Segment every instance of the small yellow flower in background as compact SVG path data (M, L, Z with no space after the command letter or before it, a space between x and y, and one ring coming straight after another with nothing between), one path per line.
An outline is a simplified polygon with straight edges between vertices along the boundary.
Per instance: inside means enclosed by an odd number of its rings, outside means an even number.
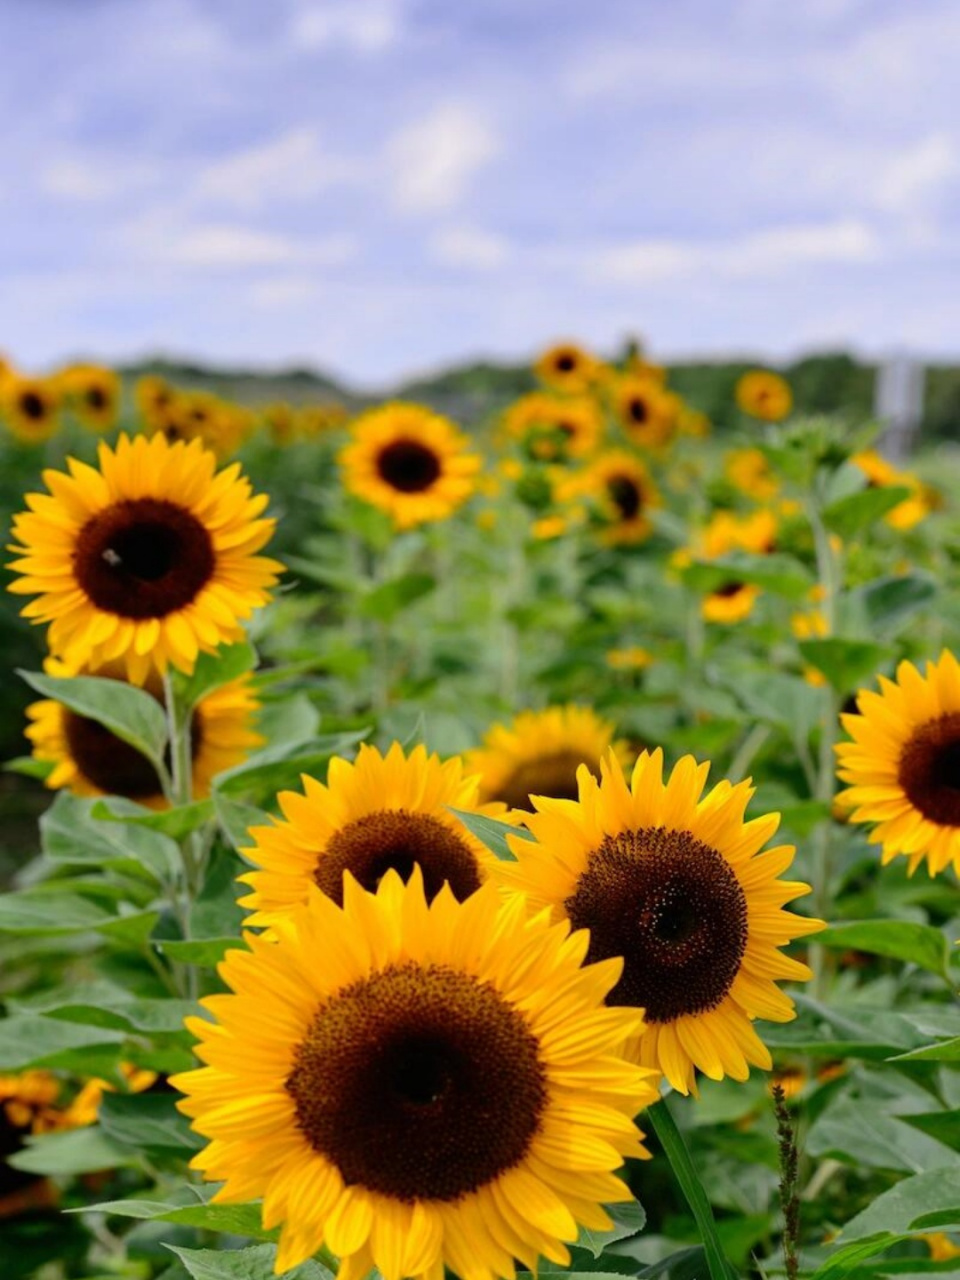
M562 536L568 531L569 526L568 521L564 516L557 515L543 517L534 521L531 526L531 536L536 540L553 540Z
M543 383L555 390L577 394L587 391L595 380L600 366L596 359L574 343L564 342L549 348L538 359L533 370Z
M14 518L17 559L9 566L20 575L10 585L11 592L38 596L21 611L35 623L49 623L49 648L71 666L98 666L122 660L131 680L141 685L151 670L164 672L169 664L191 673L198 655L243 637L240 622L267 601L282 565L256 554L272 535L275 521L262 517L268 496L255 496L238 463L216 473L216 458L197 442L171 444L160 434L150 437L121 435L115 448L99 443L99 470L68 457L68 474L47 469L43 475L50 492L26 495L28 510Z
M772 471L767 457L761 450L753 448L729 450L724 457L724 473L728 480L745 495L765 502L777 495L780 487L779 481Z
M602 762L600 782L584 767L578 772L579 802L538 799L526 823L537 842L507 837L517 861L496 863L495 876L506 889L525 895L533 912L549 907L554 917L590 931L589 959L623 956L623 974L608 1001L643 1008L648 1027L637 1048L640 1064L661 1070L673 1087L684 1093L696 1090L695 1070L714 1078L747 1079L751 1065L771 1070L771 1056L753 1026L757 1017L784 1023L796 1016L792 1000L775 985L779 979L809 979L810 969L779 950L790 941L820 930L822 922L785 912L782 904L810 891L807 884L778 880L794 859L792 845L762 850L779 825L779 813L744 821L745 808L754 791L748 783L721 782L703 796L709 766L685 756L664 781L662 751L640 754L629 784L612 752Z
M828 622L822 611L815 609L807 612L796 612L791 615L790 624L793 635L801 640L828 636Z
M119 416L121 387L119 376L111 370L97 366L79 365L64 369L57 375L65 400L86 428L99 433L107 432L116 425Z
M13 374L5 377L0 384L0 416L13 436L23 443L32 444L46 441L60 429L61 394L58 382L54 379L31 378Z
M680 434L700 439L705 439L710 435L712 427L710 420L704 412L694 409L686 403L681 403L677 420L677 427Z
M96 1122L104 1093L116 1092L116 1086L108 1081L94 1077L87 1082L66 1109L64 1113L62 1128L85 1127ZM129 1063L121 1063L120 1067L129 1093L140 1093L150 1088L157 1080L157 1073L136 1067Z
M645 669L654 662L654 657L648 650L638 646L609 650L606 654L606 662L613 670L628 671L637 671Z
M789 383L778 374L763 370L755 370L743 374L736 384L735 396L738 406L750 416L770 422L777 422L787 417L792 407L793 398Z
M601 524L600 538L608 545L634 544L647 540L653 528L648 512L661 504L661 498L648 470L638 458L625 450L609 450L600 455L577 480L578 492L594 499Z
M761 593L760 589L755 585L739 581L731 581L721 585L704 598L701 609L705 621L726 625L732 625L749 617Z
M858 467L868 479L868 487L904 487L910 490L910 496L886 513L884 519L886 523L897 530L904 531L914 527L930 513L931 507L927 499L926 488L914 474L899 470L875 451L862 451L851 456L850 461Z
M883 865L900 855L908 858L910 875L925 861L931 874L938 874L950 865L960 874L960 788L956 784L960 762L960 662L946 649L936 663L928 661L925 675L909 661L899 663L895 681L879 676L880 692L861 690L857 696L857 714L843 714L840 721L853 740L837 745L839 778L849 786L836 797L845 808L852 809L852 821L872 824L871 842L881 844Z
M775 549L778 530L777 519L770 509L764 508L742 517L728 511L717 511L693 541L692 549L696 558L711 561L737 550L758 554L768 554ZM730 625L743 620L750 615L762 592L755 585L735 579L722 583L705 597L701 606L704 619L715 623Z
M262 1199L263 1226L282 1229L275 1271L286 1272L325 1246L340 1258L339 1280L360 1280L376 1267L386 1280L442 1280L445 1265L461 1277L515 1277L514 1257L535 1272L539 1255L562 1267L582 1225L602 1232L612 1224L602 1205L632 1198L615 1172L626 1156L647 1157L632 1116L658 1098L652 1074L629 1064L623 1049L644 1027L637 1010L604 1009L602 1001L622 971L619 959L581 969L588 939L540 916L530 919L522 901L506 902L491 884L459 904L447 888L427 903L419 870L407 885L390 869L373 896L347 877L342 907L315 889L268 938L248 936L249 951L231 950L218 970L230 992L202 999L208 1018L189 1018L204 1067L172 1077L171 1083L187 1095L179 1105L210 1143L190 1164L211 1181L224 1182L212 1199L221 1204Z
M919 1238L925 1241L928 1247L931 1260L939 1262L960 1258L960 1245L956 1244L946 1233L941 1232L923 1235Z
M503 416L503 428L510 437L523 443L536 456L548 460L559 458L581 458L595 451L603 435L603 418L595 401L589 396L560 396L534 392L522 397L507 409Z
M364 413L351 425L351 442L338 454L344 484L349 492L388 513L399 530L447 518L472 495L482 463L479 455L470 451L470 441L450 420L419 405L395 402Z
M612 388L611 397L614 411L623 428L633 443L645 448L659 449L671 439L677 429L678 399L657 382L637 375L630 375L619 379Z

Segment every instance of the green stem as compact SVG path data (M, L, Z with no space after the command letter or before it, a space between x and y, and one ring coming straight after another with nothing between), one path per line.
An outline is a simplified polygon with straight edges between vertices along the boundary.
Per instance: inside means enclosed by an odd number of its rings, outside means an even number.
M668 1160L674 1175L694 1216L702 1241L711 1280L737 1280L736 1273L724 1254L709 1201L694 1165L685 1141L673 1117L666 1100L662 1098L647 1109L646 1113Z
M740 745L732 761L726 776L732 782L736 783L746 776L752 762L758 751L762 749L771 734L771 730L768 725L758 724L751 729Z
M164 697L168 722L171 786L169 798L173 807L189 804L193 797L191 731L190 709L180 705L171 675L168 670L164 675ZM182 869L182 891L178 893L175 907L184 941L189 939L191 909L202 885L204 857L202 839L198 832L192 832L180 841ZM196 999L198 992L198 975L194 966L181 967L178 976L185 998Z

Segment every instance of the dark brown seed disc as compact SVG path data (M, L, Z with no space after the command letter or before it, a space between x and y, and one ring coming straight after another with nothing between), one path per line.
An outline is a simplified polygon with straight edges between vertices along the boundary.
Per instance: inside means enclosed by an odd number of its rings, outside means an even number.
M624 520L629 520L637 516L642 506L642 494L635 481L628 476L616 475L609 478L607 482L608 493L618 510L620 517Z
M132 746L126 743L97 721L65 709L63 713L63 729L71 759L84 778L101 791L136 801L141 801L162 795L162 786L153 765ZM202 745L202 718L195 712L191 721L191 755L195 759Z
M385 446L378 455L377 467L380 477L393 488L404 493L422 492L430 488L441 475L440 460L433 449L415 440L409 439L399 439Z
M403 810L383 810L366 815L347 824L334 833L316 866L313 879L321 890L339 904L343 902L343 873L349 871L363 888L373 893L388 870L395 870L406 883L416 866L420 866L427 900L431 902L446 882L458 901L463 901L481 886L481 877L475 854L459 834L433 815Z
M630 399L628 408L631 421L637 424L642 424L648 419L648 408L645 400L641 397L634 397Z
M451 968L408 963L384 970L345 989L321 1006L296 1054L286 1086L295 1103L298 1124L310 1144L337 1167L345 1182L406 1202L422 1199L452 1201L487 1184L522 1160L537 1131L546 1100L545 1074L539 1058L538 1043L521 1014L506 1003L491 985Z
M747 943L747 907L745 895L730 866L718 851L704 844L689 833L657 827L608 836L590 857L573 895L564 902L573 927L590 929L589 962L621 955L624 959L623 973L607 1002L645 1008L648 1022L668 1022L686 1014L704 1013L720 1004L738 973Z
M571 353L564 352L558 355L555 360L555 366L558 371L562 373L572 372L576 365L576 357Z
M517 765L491 799L502 802L513 808L534 812L529 796L536 795L560 799L578 799L577 770L581 763L587 763L579 752L564 750L525 761ZM596 777L600 771L594 763L590 768Z
M715 588L712 595L722 598L730 598L735 596L744 590L746 584L740 581L728 581Z
M902 749L899 763L898 780L911 804L931 821L945 826L960 827L960 713L950 713L919 726Z
M25 416L35 421L41 419L45 416L46 406L42 397L35 392L30 391L23 394L20 399L20 409Z
M164 617L190 603L210 579L215 569L214 549L207 529L191 512L169 500L144 498L123 500L109 506L91 518L80 531L73 556L74 573L81 588L98 608L122 617L139 620Z

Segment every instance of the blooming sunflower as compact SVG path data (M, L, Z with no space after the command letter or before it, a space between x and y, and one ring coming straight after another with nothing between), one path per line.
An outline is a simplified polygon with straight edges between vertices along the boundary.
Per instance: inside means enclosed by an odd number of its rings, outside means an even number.
M214 1200L235 1203L262 1196L265 1228L283 1225L275 1270L283 1273L325 1246L340 1257L340 1280L360 1280L375 1266L387 1280L442 1280L445 1264L465 1280L515 1276L514 1257L535 1271L538 1255L565 1266L580 1223L601 1230L611 1222L600 1205L630 1197L615 1173L625 1155L646 1156L631 1117L657 1097L648 1073L630 1066L621 1050L643 1024L625 1010L604 1009L601 1002L620 972L619 960L582 969L587 937L527 915L523 901L504 902L492 885L460 904L446 888L428 905L418 871L407 886L390 870L373 896L347 877L342 908L317 890L276 929L276 940L248 937L251 952L230 951L219 971L231 992L201 1001L216 1021L189 1019L204 1067L171 1078L187 1096L179 1105L210 1143L191 1163L209 1179L225 1181Z
M563 397L534 392L520 398L504 414L504 426L509 435L523 442L530 453L544 460L563 458L582 458L595 450L603 434L603 420L596 402L590 396L575 396Z
M836 797L845 808L852 809L852 821L875 824L870 839L881 846L884 865L900 854L908 858L910 874L925 860L932 875L942 872L950 863L960 875L960 788L957 784L957 766L960 759L960 665L952 653L945 650L936 663L928 662L925 676L909 660L899 663L895 682L880 676L880 693L862 689L857 696L858 713L841 715L842 724L853 740L837 746L840 779L850 785Z
M352 441L338 454L345 485L350 492L391 515L397 528L403 529L446 518L472 494L482 459L470 451L468 438L446 418L416 404L394 402L365 413L351 426Z
M660 448L670 440L677 427L677 400L661 384L647 377L629 374L617 380L612 389L613 408L626 433L635 444L648 448Z
M652 531L652 526L648 513L650 508L660 505L660 496L647 469L639 459L624 450L608 450L600 455L585 472L580 481L583 491L598 500L597 514L602 526L601 539L609 545L638 543L647 539Z
M129 437L121 435L115 449L99 443L100 471L69 457L69 475L51 470L43 472L50 493L27 495L28 511L14 518L17 556L11 567L21 574L10 586L12 592L39 596L21 611L37 623L49 622L49 647L70 665L99 666L123 658L130 679L141 685L152 667L163 673L169 664L190 673L200 650L210 651L243 635L239 622L265 601L282 565L255 554L270 538L275 521L259 517L269 498L254 496L237 463L216 474L216 459L197 442L170 444L163 435Z
M281 792L279 802L284 818L250 830L256 845L243 852L259 869L239 877L254 890L240 904L255 910L248 923L267 926L306 898L311 884L342 903L344 874L348 870L364 888L373 891L389 868L408 879L414 867L419 866L430 899L447 883L458 900L466 899L487 877L493 856L450 811L450 807L469 811L477 808L478 778L466 775L458 758L443 763L419 744L407 757L398 742L384 756L374 747L362 743L355 763L336 757L330 763L326 785L304 774L305 793Z
M793 399L790 387L786 380L779 375L766 370L755 370L743 374L736 384L735 395L738 406L750 416L770 422L776 422L786 418L792 407Z
M776 979L811 977L809 967L779 952L778 947L822 927L821 922L787 913L782 905L808 890L808 885L776 879L794 859L791 845L760 851L779 825L777 813L744 822L744 811L753 792L749 784L722 782L702 797L709 766L684 756L664 783L662 751L640 754L629 787L619 763L611 753L603 760L600 782L585 768L578 772L579 801L539 799L527 823L537 843L508 837L517 862L497 862L494 877L506 888L526 894L532 911L549 907L555 917L590 930L589 959L624 956L624 972L609 1001L644 1008L648 1028L638 1047L640 1064L661 1069L673 1087L685 1093L695 1088L695 1067L712 1078L746 1079L751 1065L770 1070L771 1056L751 1025L756 1017L788 1022L796 1015L792 1001L774 984Z
M577 394L586 391L595 379L598 369L598 363L594 357L572 342L564 342L547 349L536 361L534 371L541 381L553 389Z
M111 370L97 366L78 365L64 370L59 374L59 381L67 402L84 425L96 432L106 432L115 425L119 413L121 384L118 375Z
M26 711L31 723L25 732L33 747L33 757L54 766L45 783L51 790L64 787L78 795L119 795L157 809L168 806L157 773L146 758L95 720L80 715L55 700L47 699L31 704ZM239 763L264 740L251 728L259 707L249 674L209 692L194 708L191 721L192 776L195 799L209 796L211 781L217 774ZM85 675L124 680L124 668L118 661L103 668L75 670L49 659L45 665L50 675ZM158 676L153 672L146 680L146 689L161 702L163 689Z
M733 485L748 497L763 501L773 498L779 491L779 481L772 471L767 457L761 450L753 448L742 448L727 451L724 458L724 474Z
M703 617L707 621L723 625L731 625L744 620L749 617L761 593L757 586L741 581L732 580L723 583L703 598L701 609Z
M852 455L850 461L858 467L868 479L868 488L905 487L910 491L910 496L887 512L884 517L885 523L903 532L913 527L930 513L931 505L928 495L919 479L911 473L900 471L875 451L867 450Z
M56 383L53 379L30 378L13 374L3 379L0 385L0 410L10 432L23 443L39 443L53 436L59 428L60 393Z
M590 707L568 705L519 713L509 725L493 725L485 735L482 746L467 753L463 762L469 774L479 774L481 801L500 802L517 811L532 811L531 796L575 799L577 795L577 769L584 764L594 775L599 776L601 759L613 743L616 726L598 716ZM615 750L625 752L625 744L616 742Z

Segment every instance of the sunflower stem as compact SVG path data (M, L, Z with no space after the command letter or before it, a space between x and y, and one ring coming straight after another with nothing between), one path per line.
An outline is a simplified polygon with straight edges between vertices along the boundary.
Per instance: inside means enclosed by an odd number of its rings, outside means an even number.
M709 1201L693 1162L684 1138L676 1123L664 1097L647 1109L646 1114L669 1162L674 1175L694 1216L702 1241L711 1280L737 1280L736 1272L725 1256Z
M164 696L168 725L171 782L169 799L172 806L189 805L193 795L190 709L180 703L171 673L168 669L163 676ZM182 866L182 892L178 893L175 907L183 939L188 940L190 936L190 916L194 901L200 890L204 857L200 837L193 831L179 842ZM188 964L179 975L186 998L195 999L198 993L197 970Z

